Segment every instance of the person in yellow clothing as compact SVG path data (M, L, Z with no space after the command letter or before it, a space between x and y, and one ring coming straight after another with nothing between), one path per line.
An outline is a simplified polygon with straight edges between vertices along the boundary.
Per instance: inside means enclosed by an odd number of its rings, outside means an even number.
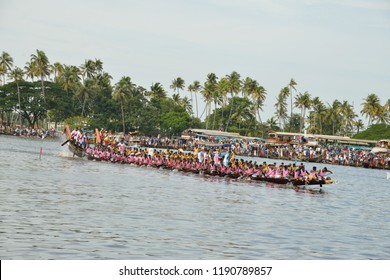
M195 158L196 157L198 156L198 152L199 152L197 147L195 147L194 150L193 154Z
M232 150L230 157L230 162L233 163L235 162L235 155L233 151Z

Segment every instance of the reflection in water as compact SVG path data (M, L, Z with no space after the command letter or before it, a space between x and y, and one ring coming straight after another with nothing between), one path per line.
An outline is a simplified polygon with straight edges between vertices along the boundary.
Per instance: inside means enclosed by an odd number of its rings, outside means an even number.
M324 187L325 193L296 192L289 187L272 184L184 174L173 171L89 161L73 158L60 141L48 141L0 136L0 193L2 200L0 207L0 258L5 259L379 259L388 259L390 255L390 242L388 236L390 225L388 189L390 182L386 180L386 171L370 170L335 166L331 168L339 183ZM38 160L40 147L43 151L42 159Z

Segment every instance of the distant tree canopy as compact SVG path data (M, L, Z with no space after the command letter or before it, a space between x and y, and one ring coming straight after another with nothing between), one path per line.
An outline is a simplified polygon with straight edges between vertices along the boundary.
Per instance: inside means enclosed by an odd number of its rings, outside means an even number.
M268 92L258 81L250 77L243 77L235 71L219 78L215 73L207 74L203 83L197 80L187 84L181 77L174 78L169 86L170 94L159 81L147 87L139 86L128 76L122 77L116 84L112 85L112 76L103 70L103 62L99 59L86 59L80 66L68 65L57 62L51 64L44 51L36 49L23 68L16 67L10 54L4 51L0 57L0 119L2 125L14 126L20 124L32 127L45 126L46 122L70 122L74 124L81 122L89 128L102 127L116 131L131 131L138 130L141 134L154 135L160 133L168 135L178 135L187 127L225 130L238 132L243 135L263 137L271 130L280 130L294 132L340 135L351 135L364 129L364 124L349 102L336 100L326 104L318 97L312 95L308 92L301 93L297 91L298 83L293 79L282 85L279 93L273 93L275 115L264 122L261 115ZM368 120L370 127L365 133L377 135L376 125L382 127L390 124L390 99L383 104L375 93L370 93L363 101L360 113ZM205 105L203 112L199 110L198 101L199 96L203 98Z
M352 137L358 139L377 140L390 139L390 126L386 124L374 124L370 126L369 127L369 128L364 131L357 133Z

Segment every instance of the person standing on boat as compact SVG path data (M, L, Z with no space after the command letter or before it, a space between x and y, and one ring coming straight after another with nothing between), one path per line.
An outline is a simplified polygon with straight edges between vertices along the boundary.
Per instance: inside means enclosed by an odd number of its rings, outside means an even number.
M117 146L121 155L123 155L125 150L125 145L123 140L119 142Z
M228 167L230 160L230 155L228 151L227 153L225 153L223 161L223 165L226 167Z
M204 149L203 149L199 152L198 153L198 159L199 163L202 163L204 158Z
M216 165L220 164L219 163L219 153L217 148L214 153L213 160Z

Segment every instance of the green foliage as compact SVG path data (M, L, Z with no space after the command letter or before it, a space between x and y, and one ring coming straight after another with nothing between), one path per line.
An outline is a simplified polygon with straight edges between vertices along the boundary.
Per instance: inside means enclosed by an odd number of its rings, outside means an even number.
M85 129L86 128L90 128L90 118L87 118L79 116L75 116L66 119L65 122L66 123L72 128L81 128Z
M181 113L172 111L167 113L166 113L161 116L161 131L166 135L180 135L181 132L188 128L191 120L190 116L186 113Z
M288 118L288 123L285 124L284 130L296 133L303 133L300 128L301 124L301 115L296 113L293 113L292 116L292 118Z
M292 132L302 132L302 128L306 127L308 132L313 133L340 135L349 135L363 128L363 122L359 122L353 106L347 101L334 100L331 104L326 104L317 97L312 98L308 92L295 94L297 83L292 79L274 98L274 116L266 122L262 122L261 113L264 106L267 92L257 81L249 77L242 78L240 74L234 71L220 78L214 73L209 73L203 83L195 81L187 87L188 93L184 93L186 82L180 77L175 78L170 86L175 94L171 99L162 85L158 82L151 85L149 90L133 83L129 77L123 77L117 84L111 85L112 77L103 70L103 61L87 59L79 66L62 64L57 62L50 66L49 59L43 51L37 49L23 69L13 66L13 58L4 51L0 57L0 111L1 122L13 125L21 120L22 124L30 126L43 126L45 121L62 122L66 120L75 126L103 127L115 131L132 131L137 130L146 135L154 135L161 133L169 135L176 134L189 127L195 128L218 129L222 128L226 131L235 131L243 135L263 137L271 130L283 129ZM369 124L390 124L390 99L382 105L378 96L372 92L363 100L361 114L368 118ZM375 138L389 138L385 127L383 132L373 126L358 137ZM203 114L198 109L198 95L203 98L206 106ZM205 116L205 123L197 118ZM32 82L23 81L24 77ZM296 114L300 108L301 114Z
M367 129L359 133L357 133L352 137L356 139L376 140L386 139L390 139L390 126L385 124L373 124Z

